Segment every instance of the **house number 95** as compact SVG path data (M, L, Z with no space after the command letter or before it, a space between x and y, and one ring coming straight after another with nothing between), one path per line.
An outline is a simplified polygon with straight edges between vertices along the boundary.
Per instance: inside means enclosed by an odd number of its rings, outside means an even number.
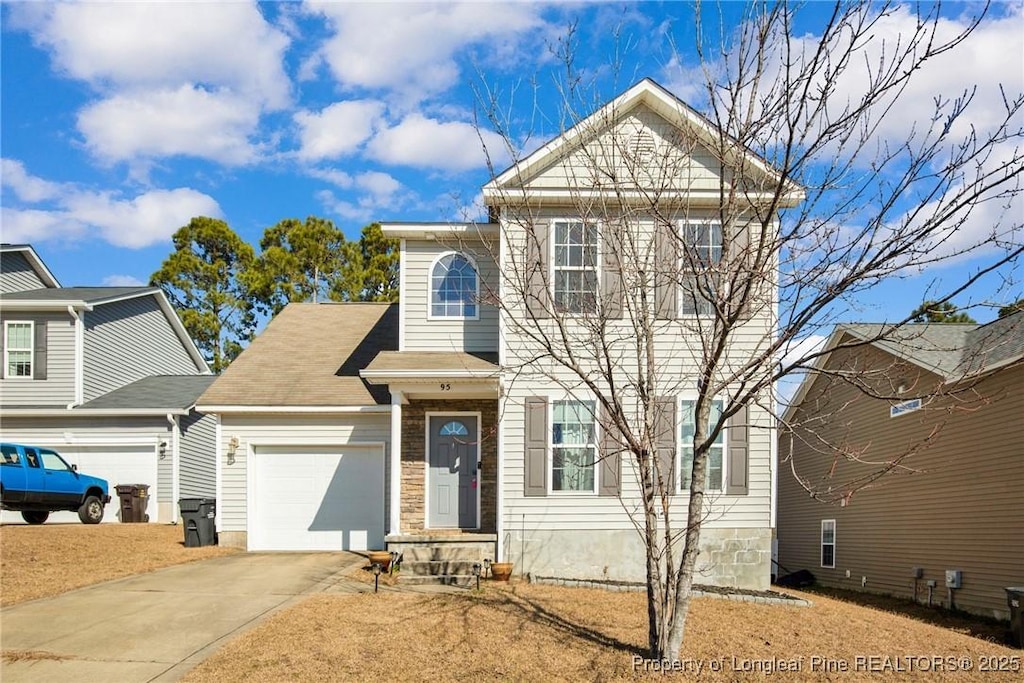
M440 386L440 390L443 391L450 391L451 389L451 384L449 383L441 383Z

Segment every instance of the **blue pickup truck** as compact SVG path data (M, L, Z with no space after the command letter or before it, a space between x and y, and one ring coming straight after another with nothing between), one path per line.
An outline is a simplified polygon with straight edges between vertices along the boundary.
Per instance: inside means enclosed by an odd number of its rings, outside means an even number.
M76 466L69 466L59 454L51 449L2 442L0 446L0 507L5 510L20 511L23 518L28 524L43 524L53 511L77 511L81 521L86 524L96 524L102 520L105 506L110 500L107 481L79 473Z

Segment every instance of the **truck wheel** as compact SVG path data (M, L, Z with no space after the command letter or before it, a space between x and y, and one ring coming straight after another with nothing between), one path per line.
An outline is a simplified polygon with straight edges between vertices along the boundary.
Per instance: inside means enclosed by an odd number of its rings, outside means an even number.
M104 512L104 507L100 499L95 496L88 496L77 512L82 523L87 524L97 524L102 520Z
M28 524L35 525L39 525L44 523L48 519L49 511L42 511L28 510L21 512L21 516Z

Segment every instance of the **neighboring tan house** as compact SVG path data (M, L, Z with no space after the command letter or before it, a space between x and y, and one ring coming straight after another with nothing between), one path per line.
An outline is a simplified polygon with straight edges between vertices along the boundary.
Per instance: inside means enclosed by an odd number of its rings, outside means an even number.
M1024 400L1024 312L983 325L949 324L914 324L903 327L890 339L852 348L838 347L879 337L881 325L841 324L828 340L830 352L804 382L783 422L801 424L791 431L780 430L777 518L778 560L783 572L807 569L824 585L894 595L949 606L983 614L1007 619L1006 587L1024 585ZM844 504L827 505L810 497L808 487L821 492L876 473L905 453L899 465L848 498ZM907 397L899 401L872 398L839 377L844 371L881 395ZM859 465L837 457L823 445L840 443L860 457ZM947 571L960 572L949 578L960 586L947 588Z
M500 308L493 304L526 244L518 213L540 202L534 216L547 251L535 257L546 283L573 266L557 260L587 249L613 252L588 231L567 228L582 225L571 169L584 148L625 131L662 150L682 139L700 141L679 152L678 185L670 194L715 201L721 164L706 147L715 137L714 127L652 81L643 80L586 121L532 154L483 188L491 222L483 224L383 223L384 234L400 240L400 302L396 304L290 304L200 398L199 408L220 416L218 531L222 542L251 550L361 549L387 548L406 552L405 561L422 564L407 573L431 572L455 557L513 561L517 571L538 577L643 582L645 550L628 511L639 503L634 462L605 450L592 405L580 391L568 392L561 380L529 366L529 340L509 332L509 316L527 315L524 298ZM711 487L716 508L704 524L699 582L765 588L770 580L771 451L776 438L769 411L753 408L730 425L715 453L717 468ZM688 499L682 480L686 408L697 379L693 367L677 359L665 368L665 384L676 388L661 399L666 420L661 442L674 472L672 512L678 525L685 519ZM686 338L674 291L665 288L664 342L670 345ZM598 288L595 265L580 277L580 288ZM536 300L557 300L565 293L552 284ZM748 323L759 331L769 325L770 310ZM693 210L689 218L714 222L711 210ZM566 456L570 434L585 441ZM739 342L732 352L747 352Z
M0 356L0 440L51 447L85 473L108 479L113 497L103 521L118 521L119 505L113 487L120 484L148 484L150 522L176 522L178 497L211 496L215 493L215 418L194 411L196 399L215 379L161 290L151 287L61 287L30 245L0 245ZM50 520L78 519L73 513L54 513ZM17 513L3 512L3 521L21 519Z

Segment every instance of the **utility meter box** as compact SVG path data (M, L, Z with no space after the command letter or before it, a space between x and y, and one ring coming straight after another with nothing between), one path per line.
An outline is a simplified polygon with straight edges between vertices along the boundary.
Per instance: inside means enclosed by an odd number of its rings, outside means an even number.
M961 584L962 574L961 570L945 570L945 587L950 588L957 589L961 588Z

